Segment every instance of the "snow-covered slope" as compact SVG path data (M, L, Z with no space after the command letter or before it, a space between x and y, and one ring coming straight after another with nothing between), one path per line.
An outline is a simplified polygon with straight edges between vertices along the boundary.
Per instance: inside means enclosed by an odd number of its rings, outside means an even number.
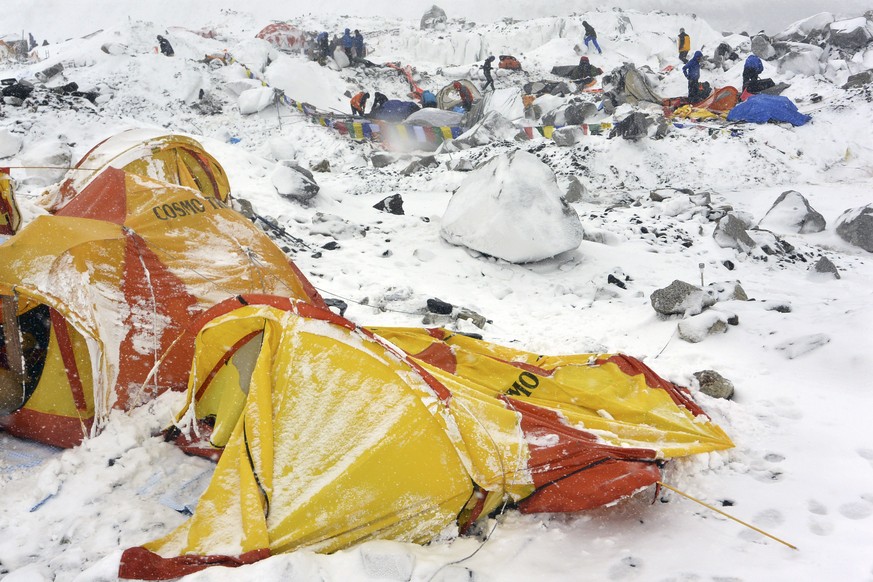
M360 324L421 326L424 321L482 334L489 340L543 353L624 352L640 357L661 375L693 389L695 397L738 447L671 464L666 481L799 547L796 552L672 493L648 491L615 506L579 515L523 515L511 510L488 521L478 537L448 536L424 547L385 541L367 544L328 556L301 551L235 570L211 569L185 580L621 580L873 580L873 434L869 429L873 367L873 256L836 235L835 222L844 211L873 202L870 88L841 89L853 68L870 67L871 52L823 55L813 76L767 61L764 75L792 83L784 93L814 118L805 126L690 123L672 127L663 139L627 140L587 134L573 147L560 147L550 140L506 141L435 155L434 163L407 170L416 156L402 156L380 168L371 161L379 146L351 140L283 105L240 116L238 92L261 83L249 80L242 65L291 98L346 113L349 95L362 89L404 99L409 85L395 71L379 67L336 70L264 47L253 35L277 13L256 1L250 9L174 10L180 3L156 1L129 8L132 19L118 18L117 3L94 4L94 19L80 15L79 32L103 31L43 47L42 62L0 65L0 78L29 78L58 62L65 66L26 107L5 104L0 111L0 166L10 166L26 221L42 212L37 198L65 172L43 168L52 160L75 162L101 139L128 128L147 127L194 135L228 172L234 194L302 240L281 242L322 294L348 302L347 316ZM105 432L77 449L59 452L0 434L0 576L9 581L114 581L121 550L165 534L185 519L181 511L204 484L212 466L150 436L168 424L180 403L169 395L129 415L115 414ZM577 63L583 17L597 27L604 55L588 54L606 72L627 62L648 66L662 96L684 95L686 85L672 44L680 26L708 56L725 40L742 58L726 70L705 65L702 76L716 86L739 85L748 36L724 36L701 18L637 10L539 13L522 22L471 23L451 16L445 31L420 32L417 21L360 14L343 19L312 8L295 21L308 31L362 28L374 61L412 64L419 84L435 91L455 78L468 76L487 54L515 54L526 70L496 75L497 89L514 90L530 80L551 79L551 66ZM441 219L453 194L470 175L450 168L471 167L516 150L530 152L551 168L562 191L574 182L584 187L573 205L586 236L578 249L535 263L515 265L451 245L440 237ZM775 232L792 250L742 252L716 244L712 214L732 210L756 225L785 190L799 191L828 223L818 233ZM739 282L751 301L725 300L718 308L740 320L726 332L692 344L677 337L678 319L658 316L649 296L677 279L696 284ZM305 205L279 197L270 179L279 162L292 160L306 169L327 160L330 172L314 172L321 192ZM425 314L426 299L435 297L482 314L490 321L482 330L466 320L435 319ZM699 392L694 372L715 369L736 385L734 400L713 399ZM59 97L46 90L71 82L97 94L95 101ZM12 17L48 21L45 3L34 1ZM373 205L398 193L404 199L404 215L381 212ZM820 256L832 260L842 278L810 272ZM156 34L169 37L177 54L171 59L156 52ZM201 61L226 50L241 62L224 66ZM70 24L53 20L37 38L69 30ZM204 111L204 96L222 111ZM601 110L591 122L614 121ZM575 97L594 104L594 94ZM623 104L617 118L634 110Z

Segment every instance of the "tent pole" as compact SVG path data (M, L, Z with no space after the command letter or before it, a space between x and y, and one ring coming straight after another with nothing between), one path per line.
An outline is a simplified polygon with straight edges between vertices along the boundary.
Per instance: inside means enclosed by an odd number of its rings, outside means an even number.
M658 480L657 484L678 494L703 506L732 520L765 536L770 538L794 550L798 550L797 547L748 523L741 520L719 509L675 488Z

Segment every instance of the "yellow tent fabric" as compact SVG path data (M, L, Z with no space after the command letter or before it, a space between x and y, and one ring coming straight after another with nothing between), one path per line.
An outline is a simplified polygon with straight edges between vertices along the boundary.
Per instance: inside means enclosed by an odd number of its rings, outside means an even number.
M442 397L407 363L380 342L326 311L314 309L311 313L250 305L211 320L199 335L189 388L189 401L227 348L260 327L259 346L244 406L216 468L215 474L191 519L169 535L145 546L146 550L169 559L177 576L198 559L191 556L257 556L307 547L317 551L332 551L371 539L393 539L421 543L431 539L455 520L473 494L473 484L458 453L464 449ZM121 574L125 577L155 576L134 553L123 560Z
M127 409L168 388L184 389L194 344L175 343L188 323L199 313L229 297L247 293L283 295L311 302L307 283L276 245L247 219L214 199L210 200L190 188L157 182L117 170L108 170L121 194L94 197L92 207L113 221L66 216L40 216L0 246L0 295L20 297L20 314L40 303L54 309L71 328L72 359L78 361L80 380L96 379L97 386L82 385L84 390L95 395L87 411L76 411L75 418L95 416L99 424L112 407ZM16 434L69 447L83 437L78 426L69 428L63 440L56 442L40 428L62 419L32 418ZM39 389L20 416L33 412L36 401L53 398ZM44 376L44 388L50 391L54 381L63 392L63 376ZM89 199L87 191L64 211ZM68 440L74 428L77 440ZM87 342L90 354L82 353ZM52 414L40 406L39 412Z
M652 448L667 458L731 448L733 444L723 430L705 417L689 398L681 399L682 406L676 406L676 387L659 378L661 385L650 386L647 382L646 368L630 357L607 354L579 354L559 356L539 355L483 341L446 330L430 330L415 328L379 328L368 328L405 351L443 383L455 377L467 392L471 390L489 397L508 395L563 414L571 425L592 433L613 445ZM632 370L627 362L632 362L638 367Z
M230 185L225 170L213 156L206 152L201 144L191 137L146 129L133 129L115 135L98 144L79 161L62 183L46 192L39 203L53 214L64 207L109 166L129 173L165 183L193 188L205 196L227 202L230 194Z
M8 168L0 168L0 235L11 235L18 231L21 222L20 213L16 202L14 196L12 184Z

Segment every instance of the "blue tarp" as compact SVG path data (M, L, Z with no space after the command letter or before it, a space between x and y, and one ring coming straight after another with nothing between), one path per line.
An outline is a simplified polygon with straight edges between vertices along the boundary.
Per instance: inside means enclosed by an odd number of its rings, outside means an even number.
M747 121L757 123L766 123L770 121L781 121L788 122L795 126L803 125L810 120L811 116L800 113L794 103L786 96L760 94L750 96L746 101L738 104L728 113L727 121Z
M370 117L374 119L399 122L404 120L412 114L416 112L420 109L418 105L412 102L408 102L397 100L388 100L379 108L375 112L371 112Z

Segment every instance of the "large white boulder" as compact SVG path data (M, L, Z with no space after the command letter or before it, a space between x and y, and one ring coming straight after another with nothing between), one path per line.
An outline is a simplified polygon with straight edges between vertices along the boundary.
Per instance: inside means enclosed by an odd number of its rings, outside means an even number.
M583 237L583 229L577 214L563 199L552 170L534 155L523 151L517 151L510 154L497 156L469 175L454 194L443 216L440 232L445 241L514 263L524 263L542 260L579 247Z

